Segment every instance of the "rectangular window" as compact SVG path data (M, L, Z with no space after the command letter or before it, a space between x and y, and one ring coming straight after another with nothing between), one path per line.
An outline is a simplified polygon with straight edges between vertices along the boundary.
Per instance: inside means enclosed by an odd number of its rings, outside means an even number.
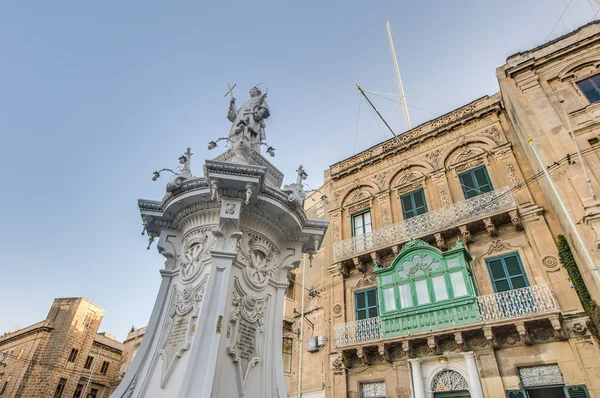
M372 231L371 215L370 210L362 213L353 215L352 218L352 236L358 236L363 235Z
M529 284L526 276L518 253L511 253L509 254L485 260L491 277L495 292L501 292L509 290L517 289L529 286Z
M360 398L383 398L387 397L385 383L383 380L378 382L368 382L360 383Z
M104 361L101 367L100 372L102 374L107 374L110 362Z
M411 291L409 283L398 286L400 296L401 306L403 308L408 308L413 307L413 303Z
M62 378L61 377L55 391L54 398L61 398L66 384L68 379Z
M395 288L391 287L389 288L383 289L383 294L385 311L389 311L396 310L396 303L395 298L394 289Z
M465 296L468 294L465 282L462 271L458 271L460 272L455 272L450 274L451 283L454 293L454 297L460 297Z
M427 207L423 189L420 189L401 196L401 203L403 215L403 219L408 219L416 216L422 214L427 213Z
M446 300L449 298L445 281L445 276L443 275L439 275L441 276L436 276L431 278L435 296L436 303L438 301Z
M292 350L293 338L283 337L282 351L283 365L284 372L291 373L292 369Z
M578 82L577 84L579 88L583 93L591 104L600 101L600 75L596 75L586 79Z
M82 398L82 396L84 385L82 384L78 384L74 393L73 398Z
M288 276L288 288L286 293L286 297L293 300L295 297L295 286L296 274L289 273Z
M74 348L71 351L71 352L68 359L69 362L75 362L76 359L78 354L78 350Z
M376 317L379 315L378 307L377 292L376 287L371 289L355 292L355 298L356 320L359 320Z
M417 296L418 305L429 304L430 302L429 291L427 285L427 280L423 280L415 282L415 288Z
M93 361L94 358L92 356L88 356L84 365L84 369L91 369Z
M493 190L493 187L485 166L482 166L458 175L465 198L465 200Z

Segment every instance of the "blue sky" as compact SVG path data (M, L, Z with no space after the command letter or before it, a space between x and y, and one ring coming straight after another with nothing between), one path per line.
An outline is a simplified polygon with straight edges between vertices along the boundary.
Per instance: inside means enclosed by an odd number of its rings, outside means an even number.
M12 1L0 3L0 164L3 188L0 197L4 226L0 231L1 269L0 334L16 325L23 327L45 318L53 298L84 296L107 310L101 330L114 332L122 340L132 325L143 327L148 321L160 281L159 270L164 262L155 250L146 251L136 199L161 199L166 181L152 183L151 171L163 167L177 167L177 157L190 145L193 151L192 172L201 174L201 160L217 155L206 150L207 141L228 134L226 83L237 83L238 104L247 98L247 89L258 82L267 82L271 117L267 122L267 141L278 150L274 162L292 182L297 164L304 164L312 187L320 184L326 167L386 138L363 100L360 108L355 82L373 91L396 93L395 79L384 24L386 18L391 22L404 85L414 126L481 96L498 92L495 71L511 53L527 50L591 20L598 9L594 0L572 0L563 18L552 31L568 0L440 1L277 1L269 2L197 1L159 2L142 0L89 2ZM373 100L398 132L403 129L403 117L393 102L373 96Z

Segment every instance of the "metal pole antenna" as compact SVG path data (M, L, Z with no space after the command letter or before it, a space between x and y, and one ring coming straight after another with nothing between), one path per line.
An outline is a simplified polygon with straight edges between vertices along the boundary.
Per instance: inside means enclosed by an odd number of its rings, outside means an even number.
M406 101L402 83L396 54L391 34L390 26L389 21L385 21L386 28L390 46L390 48L395 68L396 77L399 90L400 94L400 98L403 108L405 122L407 130L412 129L409 115Z
M582 236L566 206L545 166L539 156L533 144L533 140L528 135L527 140L540 166L544 173L561 209L565 215L570 227L579 243L580 244L585 257L596 281L596 283L600 283L600 276L598 273L598 269L584 241Z

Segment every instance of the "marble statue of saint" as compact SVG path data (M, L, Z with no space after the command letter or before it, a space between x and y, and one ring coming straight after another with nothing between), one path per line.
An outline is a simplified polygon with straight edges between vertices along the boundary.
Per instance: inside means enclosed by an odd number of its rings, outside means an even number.
M228 137L233 141L237 141L244 134L251 144L256 144L266 140L264 119L268 118L270 114L268 105L266 101L266 93L264 94L256 87L252 87L249 92L250 96L249 100L244 103L239 109L236 109L235 102L235 98L231 97L227 118L233 123Z

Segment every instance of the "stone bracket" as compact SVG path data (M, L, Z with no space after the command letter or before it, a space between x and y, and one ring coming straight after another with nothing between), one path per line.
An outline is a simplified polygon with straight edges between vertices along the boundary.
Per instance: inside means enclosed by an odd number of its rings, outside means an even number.
M499 347L499 343L495 333L492 328L492 327L488 326L484 326L483 329L484 335L490 347L494 348L498 348Z
M438 343L440 342L436 336L431 336L427 338L427 344L428 346L436 356L441 354L441 351Z
M468 229L467 225L461 225L460 227L459 225L460 232L464 242L467 243L471 243L473 242L473 238L471 233Z
M454 335L455 341L461 351L465 352L468 351L467 344L466 346L466 341L462 332L455 332Z
M402 349L407 357L410 358L414 358L414 353L413 348L409 340L404 340L400 342L401 344Z
M483 221L486 229L490 235L492 237L496 237L498 236L498 232L491 218L484 218Z
M434 235L436 242L437 245L440 250L445 250L447 249L447 245L445 240L441 233L435 233Z
M387 362L391 363L392 362L392 358L391 357L390 352L386 346L384 345L386 344L381 344L379 345L378 346L378 352L381 357Z
M353 257L352 259L353 263L357 270L363 273L366 273L366 264L358 257Z
M517 210L512 210L508 212L510 217L511 221L518 231L523 229L523 224L520 216Z
M549 318L549 319L554 330L555 336L561 340L563 340L563 341L568 339L568 333L565 327L563 327L562 319L557 315Z
M516 322L515 324L517 331L519 334L522 342L527 345L532 345L533 343L532 339L528 330L524 322Z

